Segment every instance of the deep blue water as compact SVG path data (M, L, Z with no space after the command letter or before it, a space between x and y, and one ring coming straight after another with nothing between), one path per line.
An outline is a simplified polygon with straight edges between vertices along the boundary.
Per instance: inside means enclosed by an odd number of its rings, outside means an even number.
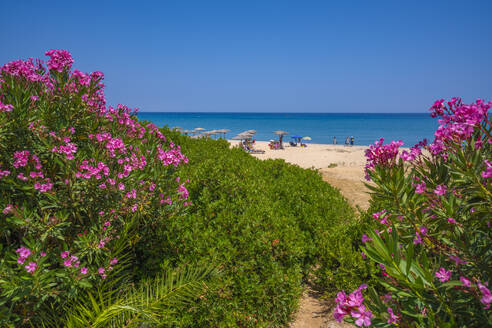
M283 130L290 133L284 140L290 140L291 136L297 135L302 136L310 136L312 139L311 143L331 144L335 135L338 142L343 144L347 136L353 136L357 145L368 145L382 137L388 142L392 140L403 140L406 146L412 146L424 138L433 141L433 134L437 126L437 120L433 119L426 113L401 113L395 114L353 113L349 114L335 113L181 113L163 112L161 113L139 113L138 118L152 122L159 126L166 125L171 128L177 126L190 130L199 127L209 130L216 129L228 129L232 130L225 137L229 139L238 133L252 129L257 130L256 139L265 141L278 138L272 132L276 130Z

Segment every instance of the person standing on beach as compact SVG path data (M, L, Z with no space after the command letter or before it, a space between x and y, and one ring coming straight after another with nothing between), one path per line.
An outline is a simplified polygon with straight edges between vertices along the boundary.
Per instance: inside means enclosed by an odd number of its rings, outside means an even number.
M345 142L345 146L348 146L349 144L349 138L347 135Z
M355 137L351 136L350 141L350 145L353 146L354 144L354 138Z
M333 138L333 144L336 145L337 144L337 140L335 135Z

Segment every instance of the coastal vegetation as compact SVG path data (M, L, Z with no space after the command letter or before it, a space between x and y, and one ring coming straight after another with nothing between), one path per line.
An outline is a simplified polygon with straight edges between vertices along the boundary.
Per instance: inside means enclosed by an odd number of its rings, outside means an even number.
M492 126L489 113L492 102L478 101L468 106L455 97L448 102L438 101L432 106L432 115L441 119L432 144L425 141L403 152L401 142L377 142L368 148L366 171L372 196L369 210L358 217L338 191L323 181L318 171L299 167L280 160L259 160L224 140L194 139L136 118L135 111L123 105L106 106L102 72L86 73L72 68L73 59L66 50L49 50L47 62L20 59L4 65L0 71L0 327L284 327L293 319L302 290L307 283L336 301L335 318L360 326L479 327L492 325L490 281L492 264L491 231Z
M291 320L304 283L311 283L331 294L340 288L351 289L368 280L372 269L362 259L357 249L361 243L358 236L366 223L354 221L354 213L338 191L322 181L318 172L299 168L279 160L260 161L237 149L230 149L227 141L195 140L137 119L132 110L122 105L112 107L106 105L102 72L88 74L72 68L73 59L66 50L51 50L46 53L49 61L18 60L2 66L0 77L0 325L7 327L40 327L245 326L284 326Z
M364 255L370 262L379 265L378 284L363 284L348 295L343 291L338 293L334 317L341 322L344 318L358 326L399 327L484 327L492 325L492 314L490 307L492 300L489 284L492 273L491 212L492 190L492 147L490 110L492 102L486 103L480 100L468 105L456 97L447 102L437 100L431 109L433 117L439 117L440 125L431 144L425 140L407 151L400 151L401 142L394 141L383 146L383 140L378 141L365 152L368 160L366 167L367 177L375 183L367 186L372 190L371 208L369 212L378 226L375 230L367 230L362 236Z

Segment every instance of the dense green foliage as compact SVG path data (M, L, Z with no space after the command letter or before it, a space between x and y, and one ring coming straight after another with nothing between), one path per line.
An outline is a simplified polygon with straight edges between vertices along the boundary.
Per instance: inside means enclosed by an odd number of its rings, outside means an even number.
M221 266L223 272L221 280L200 303L187 314L192 322L201 326L281 326L287 322L296 308L302 282L308 279L316 283L318 287L331 292L341 287L350 288L359 284L368 276L366 267L357 248L360 242L358 223L354 221L354 213L339 192L324 182L317 171L303 169L280 160L258 160L237 148L229 149L229 144L225 140L193 139L166 130L165 134L170 136L181 145L183 153L189 158L189 164L180 168L178 173L191 179L188 187L193 205L188 208L188 214L178 220L170 219L160 227L149 241L147 249L155 254L144 258L165 258L166 262L149 261L140 266L157 271L181 263L192 263L199 260L216 263Z

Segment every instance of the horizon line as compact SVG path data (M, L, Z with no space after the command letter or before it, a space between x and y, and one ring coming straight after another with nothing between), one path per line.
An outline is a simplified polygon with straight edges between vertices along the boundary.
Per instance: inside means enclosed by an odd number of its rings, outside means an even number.
M218 114L427 114L431 114L428 112L348 112L350 113L344 112L252 112L239 112L205 111L188 111L184 112L176 111L138 111L137 114L142 113L148 114L155 113L190 114L204 113L211 114L209 113Z

